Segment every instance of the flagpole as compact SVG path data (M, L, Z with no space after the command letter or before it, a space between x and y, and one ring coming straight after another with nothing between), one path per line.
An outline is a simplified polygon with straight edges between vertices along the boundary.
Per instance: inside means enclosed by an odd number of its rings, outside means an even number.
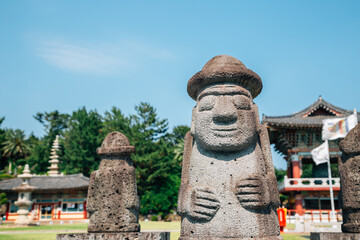
M334 203L333 189L332 182L331 170L330 157L330 147L328 144L329 150L329 160L327 161L328 169L329 182L330 190L331 209L331 216L330 220L333 221L337 221L336 219ZM326 140L327 142L329 141L327 140Z

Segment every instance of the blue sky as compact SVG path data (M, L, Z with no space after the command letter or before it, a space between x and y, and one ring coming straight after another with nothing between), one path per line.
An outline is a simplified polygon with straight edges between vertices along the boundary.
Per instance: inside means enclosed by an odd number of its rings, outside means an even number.
M116 105L126 114L134 113L134 106L143 100L155 106L161 118L168 118L171 127L181 124L190 124L191 112L194 102L186 93L186 82L213 56L221 54L233 55L261 76L264 87L262 92L255 100L262 115L284 115L301 110L317 100L319 95L331 103L347 109L360 108L360 13L360 1L354 1L165 1L0 1L0 115L6 118L2 126L23 129L28 134L32 132L39 136L43 135L43 128L32 116L38 112L58 110L62 112L70 113L82 106L102 113ZM274 156L275 166L285 168L287 163L278 156Z

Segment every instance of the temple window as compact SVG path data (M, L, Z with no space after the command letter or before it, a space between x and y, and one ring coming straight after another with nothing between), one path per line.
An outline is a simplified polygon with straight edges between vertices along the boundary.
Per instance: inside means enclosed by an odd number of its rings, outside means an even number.
M80 212L84 211L84 202L80 200L83 200L81 199L64 199L63 203L62 204L62 212Z

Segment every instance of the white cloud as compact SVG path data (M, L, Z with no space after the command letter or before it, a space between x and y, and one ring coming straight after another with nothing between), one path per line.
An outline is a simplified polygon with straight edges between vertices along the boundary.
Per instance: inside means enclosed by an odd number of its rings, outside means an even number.
M44 59L47 63L65 70L82 73L108 75L112 75L141 68L147 61L158 60L167 60L172 58L172 54L165 50L159 49L134 41L122 41L116 44L100 43L102 44L75 43L71 43L60 40L53 40L41 42L38 51L38 56Z

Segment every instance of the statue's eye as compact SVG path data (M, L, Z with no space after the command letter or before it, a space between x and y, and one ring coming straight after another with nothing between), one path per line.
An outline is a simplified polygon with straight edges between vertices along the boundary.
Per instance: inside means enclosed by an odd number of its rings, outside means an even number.
M250 98L247 97L247 96L236 94L238 95L233 95L232 98L234 104L237 109L242 110L250 110L251 106L250 102Z
M209 95L207 96L202 97L198 103L198 111L207 111L211 110L214 106L215 102L215 96Z

